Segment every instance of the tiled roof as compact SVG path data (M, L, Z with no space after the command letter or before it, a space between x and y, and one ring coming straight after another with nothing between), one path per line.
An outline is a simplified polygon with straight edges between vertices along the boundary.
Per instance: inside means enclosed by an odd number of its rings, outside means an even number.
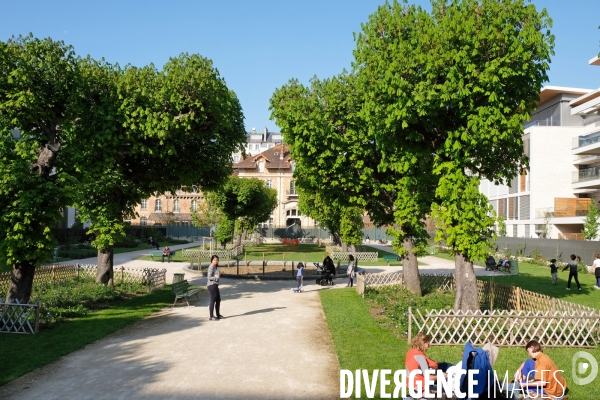
M279 144L254 156L250 156L239 162L233 164L233 170L257 168L257 163L261 160L265 160L265 167L268 169L282 169L291 168L290 159L289 146ZM281 154L283 150L283 159L281 159Z

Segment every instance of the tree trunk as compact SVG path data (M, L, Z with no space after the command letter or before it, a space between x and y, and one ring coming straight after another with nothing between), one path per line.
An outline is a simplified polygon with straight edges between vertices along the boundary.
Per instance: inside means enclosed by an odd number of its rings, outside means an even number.
M479 309L477 284L472 261L468 260L460 253L455 253L456 285L456 297L454 307L455 311L475 311Z
M98 249L98 258L97 269L96 282L106 285L114 285L113 277L114 273L113 266L114 261L113 256L113 248L112 246L108 249Z
M403 243L403 247L407 252L407 256L404 258L402 263L403 267L403 274L405 287L414 294L420 296L422 295L420 283L420 276L419 274L417 257L415 250L414 241L410 238L404 238Z
M348 247L346 243L342 241L341 244L341 250L342 252L346 252L348 251Z
M17 300L21 303L28 303L30 299L35 271L35 265L28 262L21 262L23 263L13 265L12 273L6 299L6 303L12 303Z
M348 247L348 251L354 253L356 252L356 247L355 245L351 245Z
M242 237L241 240L244 241L246 240L247 236L247 229L243 229L242 233Z
M236 237L236 247L239 247L241 244L242 239L242 235L240 232Z

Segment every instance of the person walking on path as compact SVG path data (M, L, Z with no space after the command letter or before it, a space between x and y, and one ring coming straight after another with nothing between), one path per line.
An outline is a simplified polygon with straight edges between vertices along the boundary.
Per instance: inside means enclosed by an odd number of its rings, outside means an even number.
M348 283L346 287L353 287L353 279L355 274L354 269L354 257L353 255L349 255L348 262L347 274L348 278Z
M600 289L600 254L596 254L595 257L595 259L593 263L595 278L596 276L597 282L595 288L598 289Z
M297 267L297 273L296 277L298 285L296 289L292 289L295 291L299 292L303 291L303 279L304 263L300 262Z
M218 284L219 286L220 272L218 267L219 259L218 255L211 255L211 263L208 269L207 276L207 288L210 294L210 299L209 312L211 321L216 321L220 319L224 318L220 313L220 307L221 299ZM214 315L214 311L216 311L216 318Z
M555 286L558 278L558 268L556 265L556 259L551 259L550 262L550 267L552 279L552 284Z
M574 253L570 257L571 259L563 269L564 272L567 269L569 269L569 275L567 287L567 290L570 290L571 282L574 277L576 284L577 282L578 290L580 291L582 290L578 278L578 262L576 261L577 257Z

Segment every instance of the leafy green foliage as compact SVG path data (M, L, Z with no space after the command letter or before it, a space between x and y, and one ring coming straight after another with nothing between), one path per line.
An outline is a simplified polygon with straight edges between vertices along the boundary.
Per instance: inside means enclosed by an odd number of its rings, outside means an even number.
M0 206L3 211L0 220L0 254L3 262L19 267L23 262L32 267L48 259L56 242L49 230L60 217L59 210L69 205L72 200L74 182L72 178L64 174L52 172L64 133L71 127L76 110L76 101L73 88L78 82L75 58L72 47L47 39L41 40L28 36L8 39L0 44Z
M34 288L33 296L40 299L40 321L43 326L50 325L68 318L76 317L85 315L92 309L104 308L110 305L113 301L125 298L128 293L142 293L146 287L138 284L130 284L111 286L99 285L92 280L81 279L69 282L65 282L58 285L39 285Z
M597 205L595 200L592 200L589 206L588 213L584 221L583 227L582 234L585 240L594 240L598 235L598 230L600 227L600 222L599 220L600 216L600 212Z
M385 286L373 288L367 288L364 296L368 304L373 308L377 309L380 315L385 318L385 322L391 325L396 332L402 335L408 334L408 311L410 306L414 310L418 309L422 311L427 310L451 310L454 303L455 293L451 292L433 291L429 293L425 293L422 297L416 296L404 287L395 286Z
M266 221L269 217L271 212L277 205L277 192L275 189L266 187L264 181L256 178L240 178L236 176L232 176L227 180L223 186L209 194L209 203L218 209L227 220L235 223L238 230L246 230L250 231L256 228L259 223Z

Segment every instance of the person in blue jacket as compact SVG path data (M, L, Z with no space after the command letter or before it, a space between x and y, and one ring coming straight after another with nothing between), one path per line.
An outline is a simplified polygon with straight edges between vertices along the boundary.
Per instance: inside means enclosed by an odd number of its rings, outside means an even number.
M472 393L476 395L476 398L481 398L481 395L489 390L488 377L488 372L492 371L489 376L493 376L493 371L488 352L480 348L475 348L469 341L465 345L462 362L462 368L466 370L472 370L476 372L473 375L473 382L468 382L467 374L461 376L460 388L463 393L469 393L469 385L472 385ZM469 362L472 356L472 366Z

